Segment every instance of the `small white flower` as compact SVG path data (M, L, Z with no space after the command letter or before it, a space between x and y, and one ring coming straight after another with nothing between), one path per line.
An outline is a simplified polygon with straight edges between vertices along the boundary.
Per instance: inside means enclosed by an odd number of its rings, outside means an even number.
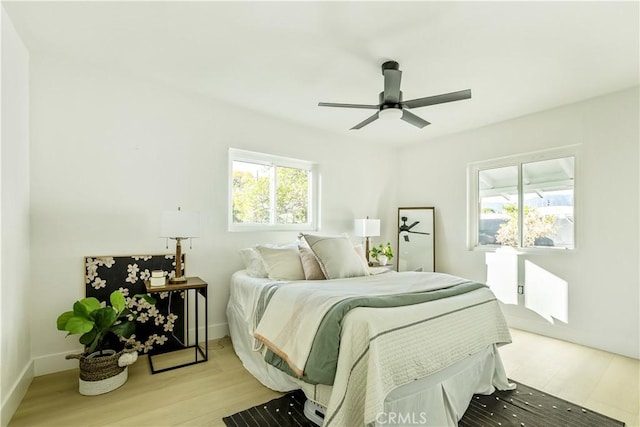
M98 289L105 288L107 283L105 280L98 278L96 278L96 279L91 285L93 288L97 290Z
M129 294L129 290L130 289L121 287L118 289L123 295L123 296L127 297Z
M87 263L86 276L86 283L89 283L94 280L97 275L97 265L96 265L92 263L91 264Z

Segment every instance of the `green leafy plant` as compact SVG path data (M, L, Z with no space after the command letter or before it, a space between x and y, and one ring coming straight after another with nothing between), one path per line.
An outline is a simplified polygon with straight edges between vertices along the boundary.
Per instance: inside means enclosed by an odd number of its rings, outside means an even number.
M110 294L110 305L103 306L95 297L85 298L74 303L73 310L62 313L57 319L57 330L68 332L67 336L81 333L79 340L85 347L85 353L89 354L98 351L102 353L106 346L105 338L111 333L119 338L129 339L135 330L135 314L126 307L126 301L124 295L117 290ZM146 294L140 294L133 297L142 298L150 304L155 304L155 300Z
M392 248L390 242L385 243L387 244L381 244L376 247L374 246L370 251L370 256L377 261L379 256L382 255L386 256L389 260L393 258L393 253Z

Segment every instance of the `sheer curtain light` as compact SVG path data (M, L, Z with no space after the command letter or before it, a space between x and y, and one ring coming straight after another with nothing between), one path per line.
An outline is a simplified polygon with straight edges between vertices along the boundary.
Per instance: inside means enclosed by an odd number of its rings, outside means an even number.
M187 239L196 238L200 236L200 216L199 212L184 212L179 207L177 211L166 211L162 213L161 226L161 237L176 240L176 269L175 277L169 280L170 283L185 283L187 280L182 271L182 248L181 241Z
M354 232L355 236L362 237L365 239L365 250L367 262L369 262L369 258L370 238L380 236L380 219L369 219L368 217L364 219L356 219L354 222Z

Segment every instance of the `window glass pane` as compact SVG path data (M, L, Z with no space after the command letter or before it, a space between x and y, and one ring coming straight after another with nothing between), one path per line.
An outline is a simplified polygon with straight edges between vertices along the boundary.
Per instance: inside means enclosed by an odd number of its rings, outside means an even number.
M276 193L276 222L279 224L304 224L308 222L309 192L309 171L301 169L284 167L276 167L276 180L277 184Z
M271 166L262 164L238 161L233 161L232 166L233 182L232 187L233 223L256 223L261 224L270 222L270 194Z
M518 246L519 239L518 224L518 166L509 166L499 168L480 170L478 177L479 204L478 245L501 245Z
M574 245L574 157L569 157L522 164L523 179L524 231L523 247L556 247L573 249Z

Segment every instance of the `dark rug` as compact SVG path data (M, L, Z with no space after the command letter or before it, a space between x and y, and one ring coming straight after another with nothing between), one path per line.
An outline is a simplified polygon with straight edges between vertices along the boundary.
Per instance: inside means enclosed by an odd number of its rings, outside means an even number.
M603 427L624 426L624 423L517 382L516 390L497 391L490 395L475 395L463 417L459 422L459 427L487 427L491 426L542 427ZM297 390L281 397L224 418L224 423L230 427L288 427L292 426L315 427L315 425L304 416L304 403L306 399L301 390Z

